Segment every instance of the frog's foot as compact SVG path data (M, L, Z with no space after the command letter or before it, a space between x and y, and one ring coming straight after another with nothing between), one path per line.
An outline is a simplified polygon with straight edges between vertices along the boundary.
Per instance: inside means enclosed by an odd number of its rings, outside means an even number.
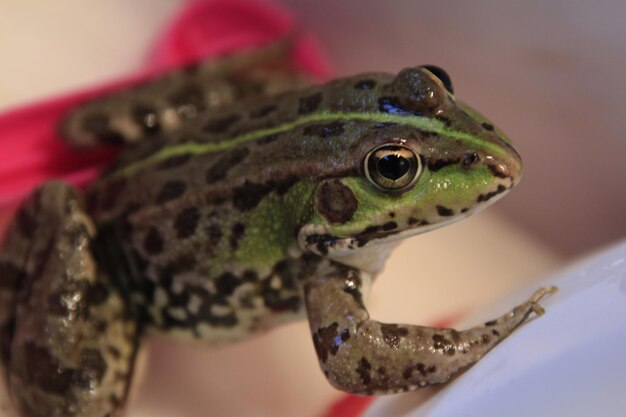
M89 218L83 211L75 192L69 186L59 183L47 183L30 196L20 210L7 237L0 276L0 296L9 302L13 310L4 307L0 314L3 319L3 341L10 393L21 412L30 417L91 417L114 415L124 402L136 349L137 325L120 293L109 276L97 270L91 251L93 227Z
M414 390L423 386L442 383L457 375L475 363L525 321L533 313L540 315L545 311L538 303L541 298L554 292L557 288L541 288L528 300L500 318L467 330L441 329L410 325L386 324L371 320L362 302L358 272L351 270L348 276L329 276L308 282L306 286L306 305L316 351L323 371L331 383L339 389L358 394L382 394Z

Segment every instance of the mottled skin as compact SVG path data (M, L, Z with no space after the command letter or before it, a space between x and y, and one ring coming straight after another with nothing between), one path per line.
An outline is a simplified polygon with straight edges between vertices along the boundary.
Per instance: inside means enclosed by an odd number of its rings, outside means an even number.
M333 386L360 394L400 392L446 381L475 362L533 313L543 313L537 301L551 289L544 289L501 319L465 331L380 323L369 319L362 298L396 241L464 218L500 198L520 180L520 157L500 131L453 96L450 79L436 67L409 68L396 75L374 73L339 79L326 84L278 94L289 86L301 84L302 78L274 65L280 56L253 54L209 66L213 70L196 73L189 103L170 93L188 81L190 70L165 76L156 87L140 87L79 108L62 124L68 143L84 147L116 142L131 143L87 193L86 205L72 188L59 182L45 183L24 203L8 235L0 264L0 344L13 398L26 416L116 416L124 405L139 336L148 331L182 339L219 342L236 340L307 313L321 367ZM241 88L251 79L265 81L256 89ZM219 96L215 84L230 92Z

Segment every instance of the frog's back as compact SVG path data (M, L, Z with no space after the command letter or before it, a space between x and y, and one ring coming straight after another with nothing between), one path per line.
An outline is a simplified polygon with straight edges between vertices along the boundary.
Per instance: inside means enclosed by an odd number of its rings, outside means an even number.
M137 305L143 306L149 322L166 331L220 339L240 336L302 312L300 282L323 261L318 255L303 256L297 241L297 232L305 216L313 209L310 202L316 178L358 175L360 161L352 161L347 151L364 132L362 123L337 120L316 120L319 114L334 110L340 105L359 112L376 107L376 93L354 86L360 79L343 79L335 88L319 86L271 98L257 98L199 117L180 131L154 138L124 150L100 181L89 192L90 211L102 230L102 240L121 242L123 258L112 263L125 265ZM347 85L357 93L346 96L334 95L333 91L345 91ZM381 83L391 76L379 74ZM117 246L104 241L103 247ZM106 256L116 256L115 248Z

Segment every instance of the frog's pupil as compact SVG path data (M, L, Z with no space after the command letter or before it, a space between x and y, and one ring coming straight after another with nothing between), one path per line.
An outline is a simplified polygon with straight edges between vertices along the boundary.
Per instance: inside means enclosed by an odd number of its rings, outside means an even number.
M393 154L389 154L382 157L378 160L377 168L380 174L386 178L392 180L396 180L402 177L409 171L410 167L410 162L405 158L401 156Z

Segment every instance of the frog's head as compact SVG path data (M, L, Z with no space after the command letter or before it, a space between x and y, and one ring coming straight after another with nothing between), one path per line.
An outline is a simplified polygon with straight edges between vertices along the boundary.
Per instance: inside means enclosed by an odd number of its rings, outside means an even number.
M507 137L474 110L456 100L450 79L443 70L430 66L405 69L387 82L371 81L372 90L365 102L376 103L361 113L345 113L345 119L351 119L352 129L345 132L356 135L344 157L355 165L350 175L322 179L317 183L314 194L314 214L299 232L299 244L306 250L374 272L380 268L392 243L409 236L429 231L466 217L483 209L505 195L520 179L522 167L521 159Z

